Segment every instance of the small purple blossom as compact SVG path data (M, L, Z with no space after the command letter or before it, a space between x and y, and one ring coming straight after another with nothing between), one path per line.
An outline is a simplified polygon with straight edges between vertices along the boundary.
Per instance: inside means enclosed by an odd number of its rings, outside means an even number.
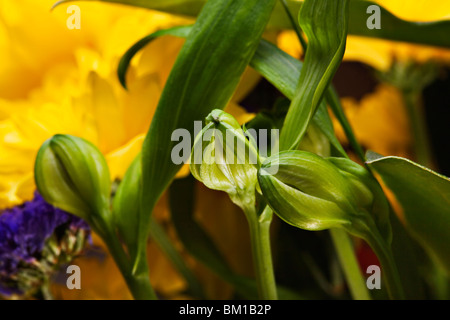
M37 266L42 265L43 251L50 237L62 238L68 231L74 234L81 230L89 235L89 228L86 222L79 218L66 212L56 208L49 204L36 192L33 199L23 204L4 211L0 214L0 294L7 295L22 293L20 281L22 274L35 273L34 269L40 270Z

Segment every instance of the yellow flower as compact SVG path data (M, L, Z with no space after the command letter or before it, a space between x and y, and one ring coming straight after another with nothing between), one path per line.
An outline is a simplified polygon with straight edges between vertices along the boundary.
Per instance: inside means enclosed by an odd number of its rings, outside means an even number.
M411 158L411 140L409 126L402 96L400 92L394 87L383 84L379 84L376 88L374 92L366 95L359 101L349 97L345 97L341 99L344 110L354 131L356 137L363 148L385 155L393 155ZM347 140L343 131L337 120L333 119L337 136L346 146Z
M180 39L162 39L147 47L142 55L147 57L141 61L135 59L128 76L129 80L129 91L122 89L117 81L116 66L121 56L131 44L150 32L187 22L167 15L141 9L92 3L80 4L81 30L69 30L66 25L67 14L61 7L49 12L53 1L33 1L23 0L20 2L1 1L0 19L4 37L0 37L6 55L0 64L1 79L11 79L0 84L0 133L2 138L0 142L0 209L18 204L31 198L34 187L32 174L35 155L40 145L53 134L60 133L71 134L85 138L97 145L107 158L112 178L120 178L140 148L144 135L148 128L168 72L182 43ZM162 68L151 64L149 60L161 60L161 54L165 60Z
M348 36L346 51L344 60L349 61L357 61L369 65L374 68L381 71L388 71L395 61L405 61L412 60L419 63L424 63L432 60L441 63L450 64L450 50L438 48L430 46L419 45L407 43L368 38L356 36Z
M293 57L297 58L297 59L301 58L303 54L303 50L300 44L297 34L292 30L289 30L285 31L281 31L277 38L277 43L278 47Z

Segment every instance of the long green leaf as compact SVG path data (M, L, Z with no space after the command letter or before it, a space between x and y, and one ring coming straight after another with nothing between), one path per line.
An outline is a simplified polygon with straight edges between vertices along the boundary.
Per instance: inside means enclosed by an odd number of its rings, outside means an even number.
M404 223L405 227L411 234L446 271L450 272L450 179L435 172L425 167L419 165L407 159L392 156L388 157L380 157L373 153L369 153L367 163L374 171L378 173L385 185L392 191L402 210L399 218Z
M300 77L300 73L303 66L302 62L294 58L269 42L264 40L260 42L257 50L249 65L262 75L290 100L294 98L296 88Z
M348 21L348 0L338 1L323 1L307 0L302 7L299 17L301 27L307 36L309 41L304 63L296 92L288 112L280 137L280 150L296 149L319 105L343 57L346 42Z
M349 34L358 35L368 37L399 41L450 48L450 37L446 36L450 33L450 21L446 20L422 23L424 22L419 22L407 21L400 19L377 3L371 1L359 0L351 0L350 8ZM207 0L100 0L81 0L84 1L99 1L129 5L152 9L175 14L196 17ZM274 30L291 29L292 26L281 4L277 4L274 10L271 18L268 24L268 28ZM379 5L381 12L380 16L382 25L381 29L368 29L366 23L369 16L366 12L367 8L372 5ZM294 0L287 0L287 4L291 12L297 15L303 2ZM56 3L54 7L60 4L80 0L63 0ZM410 6L415 5L411 1Z
M139 153L133 161L127 170L125 175L118 187L115 194L112 206L115 223L117 226L119 234L127 249L128 254L133 261L137 260L138 250L138 240L136 236L138 232L141 221L145 221L147 217L143 217L139 209L141 181L141 157Z
M420 270L423 265L419 263L418 253L421 249L415 240L411 236L407 230L404 227L395 214L391 213L390 216L390 220L392 228L393 240L391 244L393 255L399 270L401 270L400 275L400 279L405 292L405 298L414 300L425 299L425 285L423 277L421 277L422 270Z

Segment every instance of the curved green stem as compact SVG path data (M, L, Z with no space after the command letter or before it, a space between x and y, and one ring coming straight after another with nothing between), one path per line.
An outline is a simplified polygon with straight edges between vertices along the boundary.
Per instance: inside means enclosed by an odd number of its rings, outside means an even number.
M371 247L377 256L381 264L381 268L385 278L385 282L388 292L390 298L394 300L404 300L405 296L400 278L399 272L391 249L389 244L387 244L381 236L377 233L373 233L373 229L372 232L367 236L365 240Z
M403 98L410 123L411 132L413 139L414 152L418 163L419 163L429 168L433 168L434 164L432 151L430 145L428 131L422 104L420 102L421 99L420 92L403 90L402 91Z
M281 2L290 22L299 40L301 45L304 52L306 52L307 43L303 36L299 25L296 21L296 20L292 14L286 1L287 0L281 0Z
M270 228L273 212L267 205L262 214L258 217L255 206L246 206L243 209L248 221L250 232L251 245L255 271L256 280L260 299L265 300L274 300L278 299L272 259L270 240Z
M131 293L136 300L156 300L157 297L151 285L149 278L148 264L146 259L140 259L137 266L134 271L132 263L126 254L118 238L113 234L108 234L104 239L112 256L125 280ZM146 253L142 256L146 257Z
M342 127L350 145L360 160L365 164L365 157L363 149L357 140L350 123L343 109L338 95L334 87L330 84L325 94L325 98L331 109L333 113L339 122Z
M332 228L330 232L334 245L336 249L339 261L342 268L350 291L352 296L355 300L372 300L357 260L351 238L345 230Z

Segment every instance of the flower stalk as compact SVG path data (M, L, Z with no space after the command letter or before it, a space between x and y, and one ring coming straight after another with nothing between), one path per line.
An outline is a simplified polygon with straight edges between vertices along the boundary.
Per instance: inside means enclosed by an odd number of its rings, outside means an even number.
M272 256L270 240L270 227L273 215L271 208L266 207L259 217L254 206L245 206L243 209L249 225L253 260L254 262L255 275L259 294L261 299L266 300L277 300L278 298L274 273L273 268Z
M272 219L272 211L268 208L258 215L256 207L257 170L260 165L260 160L257 148L247 137L237 121L229 114L220 110L213 110L206 118L206 125L196 138L192 149L190 169L195 178L205 184L208 188L227 192L231 200L243 210L249 225L252 252L259 297L264 300L272 300L277 299L277 293L274 275L270 242L270 226Z
M148 264L146 259L140 259L136 268L134 268L131 262L123 249L123 246L115 234L111 234L105 237L105 241L111 254L119 269L134 299L139 300L156 300L157 297L149 281L149 273Z
M405 300L405 294L401 283L400 276L394 257L392 252L391 247L376 230L376 228L371 228L371 231L366 233L366 234L363 238L371 247L377 256L381 264L381 268L384 273L385 281L389 297L393 300Z
M365 282L359 266L351 239L345 230L335 228L330 229L330 234L337 253L340 264L342 268L352 297L356 300L371 300L371 297Z

